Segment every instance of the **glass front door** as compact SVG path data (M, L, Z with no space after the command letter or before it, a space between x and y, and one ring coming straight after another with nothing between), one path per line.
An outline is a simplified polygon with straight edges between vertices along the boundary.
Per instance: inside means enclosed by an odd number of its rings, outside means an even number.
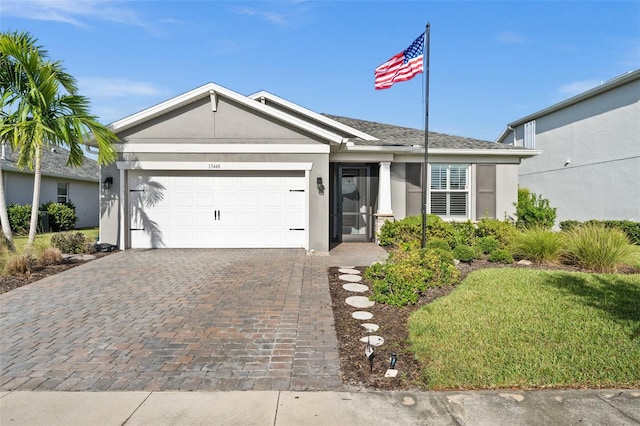
M369 200L369 189L368 168L365 166L340 166L339 183L339 198L341 217L342 241L368 241L371 237L371 210Z

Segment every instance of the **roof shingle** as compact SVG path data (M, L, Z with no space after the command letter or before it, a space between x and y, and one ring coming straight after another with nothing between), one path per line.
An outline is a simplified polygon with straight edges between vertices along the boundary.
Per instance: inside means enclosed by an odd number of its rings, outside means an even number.
M56 147L52 149L43 149L42 160L42 176L48 176L87 181L99 182L99 168L96 161L86 157L82 166L77 168L66 165L70 151L60 147ZM17 154L12 151L9 147L6 147L5 158L1 160L2 170L23 173L33 174L33 171L27 168L21 169L17 167Z

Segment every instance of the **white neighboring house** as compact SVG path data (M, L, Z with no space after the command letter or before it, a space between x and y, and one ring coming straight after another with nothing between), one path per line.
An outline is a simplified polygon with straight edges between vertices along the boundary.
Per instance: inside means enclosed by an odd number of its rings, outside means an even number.
M51 201L58 202L65 202L70 201L75 205L77 217L76 228L96 227L99 223L99 168L96 161L86 157L84 163L80 168L70 167L66 165L69 153L66 149L58 147L52 150L43 150L40 205ZM20 169L16 166L18 155L5 146L2 150L1 160L5 194L7 206L11 204L31 204L33 195L33 171L29 169Z
M591 219L640 221L640 69L615 78L576 96L510 123L496 141L500 143L542 151L541 155L525 160L518 169L519 185L547 198L552 206L557 208L557 223L566 220L585 221Z

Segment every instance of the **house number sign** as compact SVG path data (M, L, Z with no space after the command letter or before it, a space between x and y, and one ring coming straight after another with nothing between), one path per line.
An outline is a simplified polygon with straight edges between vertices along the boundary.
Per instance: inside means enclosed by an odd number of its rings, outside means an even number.
M219 163L209 163L208 165L208 169L219 169L221 168L221 164Z

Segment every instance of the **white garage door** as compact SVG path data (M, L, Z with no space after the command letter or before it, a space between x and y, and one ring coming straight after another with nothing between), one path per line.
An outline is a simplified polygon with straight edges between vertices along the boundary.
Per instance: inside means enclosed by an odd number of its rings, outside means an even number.
M199 173L169 172L155 173L132 171L129 175L129 206L131 241L132 248L302 248L306 240L305 221L305 180L303 172L237 172Z

